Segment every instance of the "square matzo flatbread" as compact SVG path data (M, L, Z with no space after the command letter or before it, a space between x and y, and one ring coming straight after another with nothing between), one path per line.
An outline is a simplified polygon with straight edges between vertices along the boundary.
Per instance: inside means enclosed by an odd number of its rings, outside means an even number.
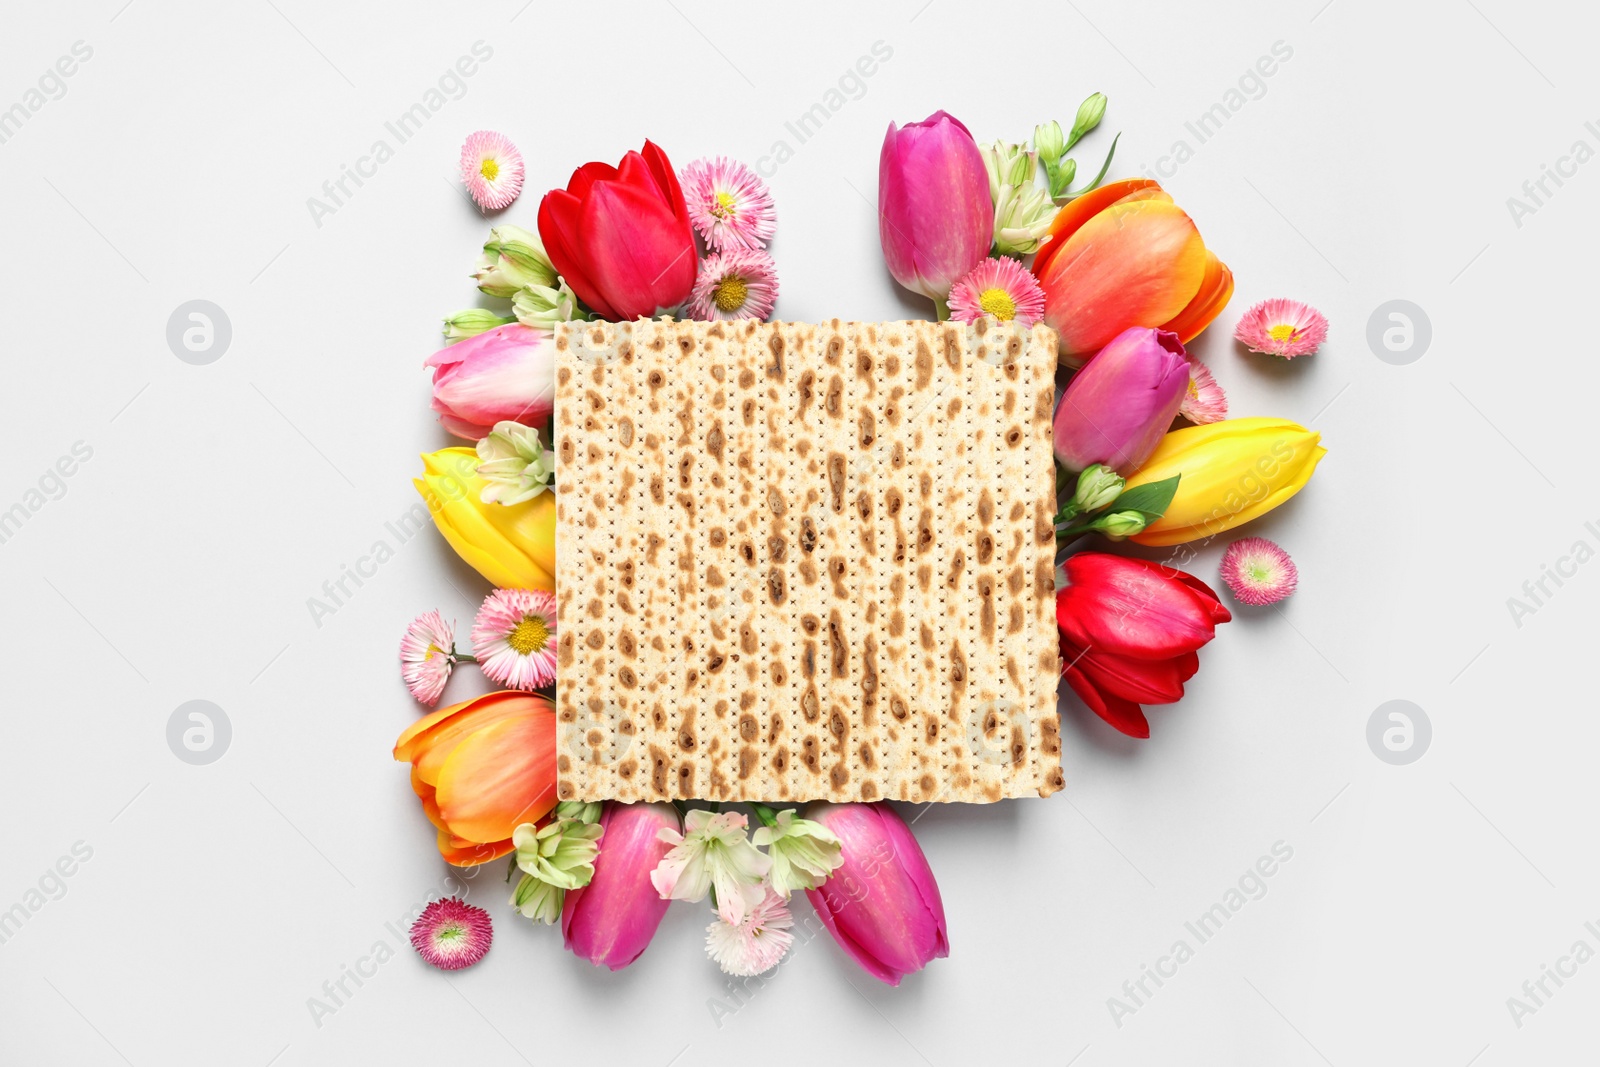
M1062 786L1056 706L1058 643L1054 620L1054 471L1050 439L1057 337L1048 328L994 324L681 322L567 323L557 329L556 395L559 796L563 799L767 801L988 801L1054 792Z

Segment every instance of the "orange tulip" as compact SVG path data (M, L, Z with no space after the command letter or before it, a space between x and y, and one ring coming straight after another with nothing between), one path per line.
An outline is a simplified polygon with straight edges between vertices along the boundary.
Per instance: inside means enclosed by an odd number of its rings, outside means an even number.
M1085 363L1108 342L1130 327L1160 328L1177 334L1184 344L1200 333L1225 306L1233 291L1232 273L1205 245L1192 221L1153 180L1133 179L1107 184L1068 203L1058 214L1032 268L1046 296L1044 321L1059 333L1061 362L1074 368Z
M420 719L400 735L394 747L394 759L412 763L411 782L427 816L437 830L437 847L447 861L461 867L489 862L513 852L512 833L519 824L536 822L556 804L556 723L553 705L545 697L519 691L500 691L446 707Z

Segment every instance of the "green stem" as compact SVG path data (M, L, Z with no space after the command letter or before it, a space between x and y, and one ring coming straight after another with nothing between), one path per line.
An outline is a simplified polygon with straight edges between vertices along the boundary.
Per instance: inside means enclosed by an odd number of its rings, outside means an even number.
M941 322L948 321L951 314L947 298L934 298L937 320Z
M763 825L767 827L775 827L777 823L776 814L773 809L763 804L753 802L752 807L756 815Z

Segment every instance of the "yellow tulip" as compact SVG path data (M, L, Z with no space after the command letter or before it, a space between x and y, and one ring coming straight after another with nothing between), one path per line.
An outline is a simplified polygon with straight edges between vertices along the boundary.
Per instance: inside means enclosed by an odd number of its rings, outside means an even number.
M1214 536L1268 512L1297 493L1311 477L1326 449L1320 446L1320 435L1290 421L1271 418L1241 418L1181 429L1167 433L1145 464L1126 482L1128 488L1182 475L1173 499L1162 516L1130 539L1146 546L1168 546Z
M425 474L413 482L426 503L438 529L461 558L497 587L555 591L556 504L553 490L513 506L482 502L481 494L486 482L476 471L479 460L472 448L454 447L423 455Z

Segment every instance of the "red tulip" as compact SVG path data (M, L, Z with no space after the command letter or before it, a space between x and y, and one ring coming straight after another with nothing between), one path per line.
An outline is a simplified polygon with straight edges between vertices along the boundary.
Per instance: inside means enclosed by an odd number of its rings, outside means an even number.
M1063 671L1070 686L1094 712L1125 735L1148 738L1149 727L1140 705L1171 703L1183 697L1183 685L1198 669L1196 650L1213 639L1216 625L1231 620L1231 614L1207 585L1191 575L1159 563L1093 552L1073 555L1064 562L1069 584L1056 594Z
M807 811L807 817L825 826L841 840L843 862L819 889L805 891L819 917L839 945L873 977L896 987L905 975L921 970L930 960L948 956L949 949L941 897L928 862L908 827L892 809L881 803L822 804Z
M659 829L681 830L681 821L671 805L660 803L623 804L608 801L600 821L605 828L589 885L566 893L560 924L566 947L580 957L615 971L628 966L645 951L672 901L660 897L651 881L651 872L673 846L657 838Z
M566 189L547 192L537 215L539 233L549 259L581 301L606 320L620 321L652 316L681 304L688 296L696 278L697 256L687 207L671 163L660 148L647 140L641 153L629 151L618 168L594 161L575 170Z
M941 110L925 120L898 128L891 122L880 153L879 202L880 241L890 273L902 286L927 296L943 308L953 285L987 257L993 238L993 203L982 155L966 126Z
M1136 326L1164 329L1176 333L1184 344L1200 333L1225 306L1234 289L1231 272L1205 245L1191 220L1156 183L1146 179L1131 179L1108 184L1069 202L1058 214L1032 268L1046 296L1045 322L1058 332L1061 361L1070 366L1080 366L1125 329Z

